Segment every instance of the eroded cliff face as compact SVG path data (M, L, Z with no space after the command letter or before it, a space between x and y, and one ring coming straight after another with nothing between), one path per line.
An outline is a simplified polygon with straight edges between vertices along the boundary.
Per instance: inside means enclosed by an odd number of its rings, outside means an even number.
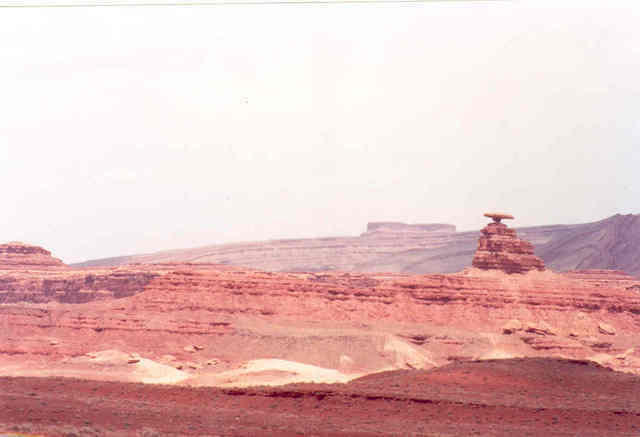
M65 268L65 264L60 260L51 256L50 252L38 246L30 245L19 242L12 242L4 244L0 244L0 270L34 269Z
M158 275L151 271L143 269L118 268L86 270L80 269L71 269L42 247L15 242L0 245L0 304L23 302L28 303L40 303L55 302L76 304L100 300L130 296L142 291L151 279Z
M118 268L110 270L53 272L49 271L12 271L0 272L0 304L21 302L40 303L55 302L76 304L100 300L130 296L142 291L151 279L157 275L155 273Z
M101 362L94 351L119 350L139 361L143 358L184 373L195 385L215 385L234 380L226 372L239 372L248 361L269 358L314 365L347 375L373 372L386 368L427 368L461 360L529 356L557 356L595 360L614 369L640 373L640 344L636 336L640 323L640 283L623 273L581 272L560 275L549 271L512 275L497 271L470 269L458 274L425 275L337 273L273 273L204 264L170 264L162 265L129 266L130 272L147 281L129 297L102 299L74 305L51 299L48 303L17 302L0 305L0 362L24 367L31 363L46 363L47 371L91 377L107 378L111 368L96 371ZM116 378L130 378L126 359ZM108 275L93 281L108 287ZM78 278L99 273L84 270Z
M544 270L544 265L533 253L533 247L501 223L492 223L483 230L473 267L456 274L417 275L370 273L318 272L274 273L228 266L201 264L142 264L103 269L67 269L59 266L45 249L15 245L5 251L13 261L28 256L30 265L0 271L0 368L15 375L34 374L69 375L78 377L172 383L183 381L196 385L282 383L304 380L340 382L359 375L391 368L426 368L473 359L550 356L591 359L615 369L640 373L640 344L636 336L640 323L640 282L622 272L598 270L559 274ZM373 233L389 228L412 239L415 229L387 223L371 229ZM448 232L446 228L436 227L434 236Z

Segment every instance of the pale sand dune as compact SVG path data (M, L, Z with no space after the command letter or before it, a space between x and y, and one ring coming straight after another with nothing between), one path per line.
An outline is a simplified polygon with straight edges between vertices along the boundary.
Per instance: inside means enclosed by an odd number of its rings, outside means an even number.
M215 374L208 374L199 376L186 381L186 385L201 386L242 387L257 385L267 385L271 386L302 382L325 383L345 383L364 374L345 374L334 369L330 369L297 362L279 359L256 359L243 364L240 368Z
M153 384L174 384L188 379L191 375L167 365L162 364L149 359L143 358L134 353L128 353L115 349L91 352L84 355L45 365L34 363L30 366L4 366L0 368L0 376L54 376L71 377L87 379L138 382Z
M482 355L479 359L484 360L503 359L520 358L521 356L510 353L501 349L494 349L489 351Z
M145 358L141 358L139 362L134 364L135 370L130 374L140 382L154 384L174 384L188 379L191 376L187 373L166 365Z
M425 368L436 367L438 364L434 361L431 358L424 349L419 349L393 336L388 336L385 340L383 351L388 354L392 355L394 364L398 368L404 368L408 367L421 369Z
M115 380L153 384L180 384L195 386L241 387L260 385L272 386L303 382L318 383L344 383L371 372L348 372L282 359L259 359L248 361L237 368L221 372L191 373L142 357L136 353L125 352L115 349L91 352L54 363L49 363L46 367L34 366L30 368L18 367L6 367L0 370L0 374L15 376L60 376L104 380ZM382 352L392 358L391 365L375 371L390 370L409 367L420 368L428 368L436 365L424 350L419 349L393 336L385 338ZM341 360L343 365L349 360L349 367L354 366L351 358L342 355Z
M321 383L344 383L372 372L358 373L344 373L337 370L281 359L259 359L246 362L240 368L215 374L208 374L197 376L184 382L188 385L199 386L241 387L257 385L266 385L271 386L302 382ZM390 370L409 367L418 368L428 368L438 366L425 351L415 347L393 336L388 336L385 340L383 352L393 357L393 365L376 371Z
M135 353L127 353L114 349L89 353L82 357L76 358L77 361L93 364L98 364L103 367L102 372L113 372L115 376L124 373L128 381L155 384L174 384L189 378L189 374L169 366L141 357Z

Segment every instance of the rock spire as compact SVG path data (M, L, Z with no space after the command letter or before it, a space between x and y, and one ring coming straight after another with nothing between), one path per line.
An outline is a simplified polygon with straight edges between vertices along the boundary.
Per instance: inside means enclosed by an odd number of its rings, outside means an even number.
M496 213L486 213L485 216L494 220L481 230L482 235L479 240L478 247L472 262L473 267L485 270L499 270L509 273L525 273L532 270L544 271L545 267L543 260L534 255L533 245L529 242L518 238L514 229L511 229L499 221L503 219L513 219L514 217L508 214Z

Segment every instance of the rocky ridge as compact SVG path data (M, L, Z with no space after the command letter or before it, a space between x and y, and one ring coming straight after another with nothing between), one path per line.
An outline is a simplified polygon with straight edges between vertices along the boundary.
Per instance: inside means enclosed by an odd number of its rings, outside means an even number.
M134 263L193 262L224 264L273 271L324 271L328 270L370 272L382 271L417 274L458 272L471 264L481 233L477 231L456 232L454 225L412 225L381 222L368 224L366 232L357 237L332 237L225 244L131 256L88 261L77 266L114 266ZM640 275L640 215L618 214L597 222L567 225L554 225L514 228L520 237L535 245L537 254L549 268L558 271L593 269L606 269L621 270L633 275Z

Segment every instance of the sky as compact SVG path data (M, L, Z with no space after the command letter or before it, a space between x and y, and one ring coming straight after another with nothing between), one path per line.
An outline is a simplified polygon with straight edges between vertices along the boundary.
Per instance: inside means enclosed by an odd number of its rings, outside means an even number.
M493 209L514 214L513 226L587 222L640 211L640 1L498 1L350 4L258 5L0 9L0 242L22 241L43 246L67 262L228 242L361 234L369 221L455 224L459 230L479 229L488 221L481 214Z

